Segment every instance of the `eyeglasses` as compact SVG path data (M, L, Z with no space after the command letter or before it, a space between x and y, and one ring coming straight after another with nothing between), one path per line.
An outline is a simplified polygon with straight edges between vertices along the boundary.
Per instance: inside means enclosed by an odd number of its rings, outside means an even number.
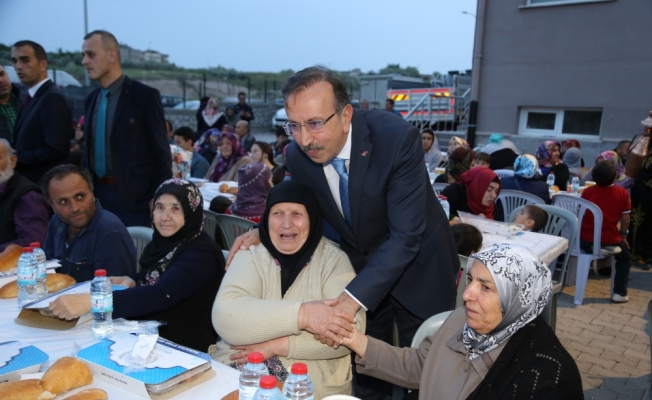
M335 116L337 112L335 112L326 119L324 120L309 121L304 125L297 123L292 123L286 122L284 126L285 131L289 135L298 136L301 132L301 127L304 126L309 133L319 133L323 131L325 124Z

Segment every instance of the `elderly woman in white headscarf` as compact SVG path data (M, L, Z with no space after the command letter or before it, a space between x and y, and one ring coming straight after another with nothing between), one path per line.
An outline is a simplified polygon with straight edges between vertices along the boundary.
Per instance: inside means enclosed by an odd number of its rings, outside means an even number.
M435 334L425 338L417 348L398 348L356 332L351 339L344 339L344 344L356 353L357 371L411 389L419 389L418 399L574 399L583 398L581 377L573 359L560 343L556 335L540 315L551 296L551 275L547 266L526 248L507 244L498 244L469 257L467 285L463 295L466 305L454 311Z

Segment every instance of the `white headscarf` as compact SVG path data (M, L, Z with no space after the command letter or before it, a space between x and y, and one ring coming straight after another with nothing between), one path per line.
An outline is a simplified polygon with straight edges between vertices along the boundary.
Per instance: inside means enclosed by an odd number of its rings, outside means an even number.
M471 359L478 357L505 342L519 330L538 316L550 300L552 289L551 274L549 268L537 257L525 247L511 244L496 244L476 254L471 254L469 258L477 260L487 267L493 278L500 298L501 311L503 318L497 327L491 332L487 334L479 334L466 323L463 332L463 343L469 354Z

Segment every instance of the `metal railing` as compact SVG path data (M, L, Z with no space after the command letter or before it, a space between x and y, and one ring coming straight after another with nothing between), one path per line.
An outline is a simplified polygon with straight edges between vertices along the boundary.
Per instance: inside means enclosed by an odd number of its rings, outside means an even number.
M424 89L408 89L389 91L390 98L395 97L395 103L394 108L408 121L420 129L429 128L441 132L453 131L457 132L461 131L465 132L468 124L468 119L470 99L470 89L467 88L463 94L458 96L454 94L452 88L428 88Z

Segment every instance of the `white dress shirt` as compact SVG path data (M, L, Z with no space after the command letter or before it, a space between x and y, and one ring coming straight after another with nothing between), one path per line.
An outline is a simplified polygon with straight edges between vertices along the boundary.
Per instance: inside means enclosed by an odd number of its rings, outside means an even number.
M32 87L28 89L28 91L29 95L33 98L34 97L36 93L45 82L49 80L49 77L41 81Z

